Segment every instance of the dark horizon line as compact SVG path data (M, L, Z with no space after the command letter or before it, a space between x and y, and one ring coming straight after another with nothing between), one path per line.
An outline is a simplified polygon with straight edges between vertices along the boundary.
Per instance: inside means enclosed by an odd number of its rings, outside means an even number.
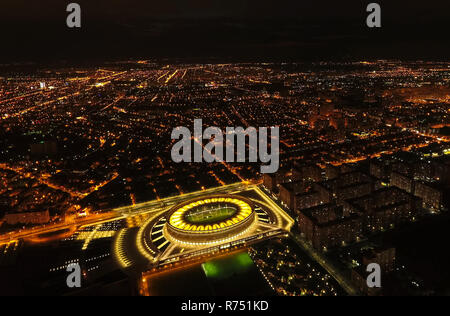
M122 57L100 58L99 57L88 60L84 59L56 59L38 61L28 60L21 60L0 62L0 73L7 68L30 67L38 68L59 67L89 67L103 65L118 65L130 62L148 61L150 63L161 63L174 65L207 64L263 64L265 63L277 65L288 64L294 64L303 65L312 64L316 65L323 62L327 63L346 64L365 62L375 63L384 61L389 62L394 62L417 63L421 62L430 63L450 63L449 58L416 58L412 57L408 58L392 57L387 58L383 57L373 57L367 58L347 57L323 58L312 59L292 60L272 58L256 58L256 59L241 57L170 57L149 57L144 56L138 57L134 56L126 57Z

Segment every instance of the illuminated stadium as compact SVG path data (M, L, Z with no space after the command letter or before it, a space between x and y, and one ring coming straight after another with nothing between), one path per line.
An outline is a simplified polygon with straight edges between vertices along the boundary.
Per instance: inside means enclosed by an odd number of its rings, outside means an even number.
M213 243L216 241L226 240L242 233L249 229L255 221L255 212L252 202L244 198L235 196L223 195L219 195L190 201L177 206L168 212L166 230L167 235L175 241L189 243Z
M116 236L113 250L118 263L122 268L132 271L139 270L142 266L146 270L152 271L158 268L169 268L175 265L205 257L218 255L224 252L231 251L278 236L285 236L294 225L294 220L288 215L257 186L244 183L238 183L223 187L204 190L163 200L154 201L123 209L131 213L125 218L131 227L121 230Z

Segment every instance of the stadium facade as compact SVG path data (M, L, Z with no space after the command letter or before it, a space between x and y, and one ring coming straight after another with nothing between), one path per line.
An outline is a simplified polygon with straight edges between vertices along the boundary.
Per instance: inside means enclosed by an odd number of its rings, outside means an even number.
M178 243L188 244L211 244L223 242L236 237L251 229L256 220L255 210L253 204L250 200L239 196L225 195L216 195L189 201L175 207L167 213L167 224L165 228L165 232L169 238Z

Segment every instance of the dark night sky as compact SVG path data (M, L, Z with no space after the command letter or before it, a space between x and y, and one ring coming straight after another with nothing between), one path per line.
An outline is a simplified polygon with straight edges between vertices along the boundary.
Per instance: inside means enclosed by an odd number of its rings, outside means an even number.
M192 18L203 17L233 17L237 18L248 17L268 18L277 17L302 17L309 16L314 19L319 18L346 17L355 17L368 3L376 1L347 0L343 1L319 0L80 0L76 1L48 0L2 0L0 15L2 20L9 19L19 21L23 19L33 19L41 21L59 19L61 9L71 2L77 2L91 14L97 18L121 18L131 19L139 17L188 17ZM445 0L434 0L420 1L416 0L404 1L398 0L396 1L377 1L385 5L387 16L395 16L399 20L423 18L435 19L439 18L448 19L449 15L450 4Z
M0 38L3 47L0 55L3 60L74 59L96 59L130 57L167 57L200 58L208 57L302 59L317 58L326 59L346 57L353 58L371 57L376 58L392 57L429 58L448 58L450 51L447 31L450 23L450 0L406 1L379 1L383 10L383 29L370 31L365 25L366 14L365 6L372 1L350 0L174 0L72 0L82 5L83 25L82 30L69 30L65 25L67 0L2 0L0 4Z

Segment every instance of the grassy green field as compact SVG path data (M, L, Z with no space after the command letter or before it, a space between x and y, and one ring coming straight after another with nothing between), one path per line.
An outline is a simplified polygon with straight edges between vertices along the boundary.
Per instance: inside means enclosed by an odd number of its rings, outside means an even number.
M225 257L211 260L205 263L201 266L207 278L213 293L213 295L222 296L243 295L261 295L261 296L273 294L257 268L253 261L247 253L243 252Z
M208 278L219 279L225 279L235 274L245 273L248 270L254 268L254 264L251 258L247 253L241 253L236 255L220 259L213 260L205 263L202 266L205 273Z
M199 209L192 213L186 215L185 220L192 224L200 225L204 225L216 223L227 219L236 213L236 208L224 206L225 207L220 207L208 209L204 208L203 209Z
M244 252L210 260L200 265L192 266L166 273L158 274L154 275L148 283L150 294L156 296L171 296L175 295L180 296L246 296L250 295L255 296L265 296L273 294L252 260L248 254Z

